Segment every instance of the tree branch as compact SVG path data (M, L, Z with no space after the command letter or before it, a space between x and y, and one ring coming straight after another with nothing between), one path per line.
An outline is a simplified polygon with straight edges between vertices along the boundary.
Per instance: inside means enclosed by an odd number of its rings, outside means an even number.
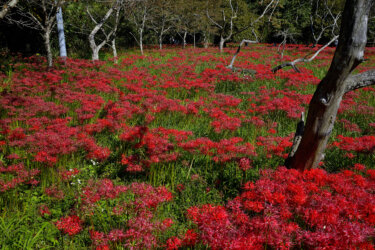
M307 59L307 57L308 55L302 58L299 58L291 62L284 63L277 66L272 69L272 72L275 73L279 70L285 67L289 66L293 67L293 68L296 72L300 73L299 69L296 66L296 64L302 62L307 63L305 62L310 62L322 51L332 43L339 37L337 36L334 37L334 38L325 45L322 47L317 51L311 57Z
M233 56L231 62L227 67L227 68L232 69L233 69L233 65L237 56L239 53L244 43L257 43L257 41L247 40L243 39L245 40L242 40L237 49L237 50Z
M222 26L215 21L211 18L208 12L208 11L207 9L206 14L207 16L210 21L219 28L222 29L223 29L223 26Z
M370 70L368 71L348 77L348 78L346 81L346 89L345 93L361 88L367 87L368 86L375 85L375 70Z

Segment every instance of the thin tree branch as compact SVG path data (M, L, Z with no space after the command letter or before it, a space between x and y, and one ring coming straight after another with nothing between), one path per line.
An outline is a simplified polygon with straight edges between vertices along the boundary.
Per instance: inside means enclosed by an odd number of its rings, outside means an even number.
M277 66L272 69L272 72L275 73L279 70L285 67L291 66L296 72L300 73L300 71L296 66L296 64L302 62L307 63L305 62L310 62L322 51L336 40L337 40L338 36L335 36L334 38L325 45L315 52L315 54L309 58L307 58L308 55L303 58L299 58L291 62L284 63Z
M219 28L222 29L223 29L223 26L222 26L215 21L211 18L208 12L208 11L207 9L206 14L207 16L210 21Z

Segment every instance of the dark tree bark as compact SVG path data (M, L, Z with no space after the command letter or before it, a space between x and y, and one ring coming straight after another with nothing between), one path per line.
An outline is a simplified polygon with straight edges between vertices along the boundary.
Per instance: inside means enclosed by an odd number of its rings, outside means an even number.
M288 158L286 163L287 167L302 170L317 167L319 163L324 157L324 151L333 128L337 113L339 107L344 94L349 91L360 87L364 87L374 83L373 73L369 73L361 76L350 76L351 72L364 60L364 51L367 40L367 28L369 12L374 0L347 0L345 4L339 38L339 43L334 55L331 65L327 74L318 86L309 105L309 110L303 135L295 154Z

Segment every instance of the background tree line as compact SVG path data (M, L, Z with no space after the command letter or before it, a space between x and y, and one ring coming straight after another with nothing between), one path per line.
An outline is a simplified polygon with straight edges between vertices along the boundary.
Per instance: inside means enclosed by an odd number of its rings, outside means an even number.
M314 45L327 42L338 34L341 21L341 14L345 1L341 0L186 0L84 0L77 1L51 0L19 0L12 8L8 8L6 13L0 21L0 48L16 52L22 52L27 54L44 53L58 54L58 41L57 30L55 26L57 10L61 7L64 21L64 26L67 48L70 56L98 59L101 49L112 49L114 54L117 54L117 48L126 48L138 46L142 54L144 44L153 44L162 49L164 44L173 44L185 47L187 43L196 46L206 47L210 44L218 45L221 49L229 42L238 42L244 39L267 43L274 43L282 45L289 43L301 43ZM373 45L375 41L375 18L372 12L369 22L369 45ZM3 10L14 1L0 0Z

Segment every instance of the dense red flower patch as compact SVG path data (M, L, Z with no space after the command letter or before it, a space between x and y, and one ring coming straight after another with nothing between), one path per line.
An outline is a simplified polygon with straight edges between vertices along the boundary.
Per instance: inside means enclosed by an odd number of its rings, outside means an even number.
M243 193L225 206L204 205L200 207L191 207L188 211L188 216L196 224L199 231L199 240L215 249L263 249L265 244L275 248L287 249L295 246L311 248L346 249L351 248L372 249L372 240L375 235L375 198L373 194L375 189L375 181L372 170L362 173L366 176L348 170L335 174L328 174L322 170L318 169L302 172L280 168L275 171L266 170L262 172L260 179L254 183L250 181L244 185Z

